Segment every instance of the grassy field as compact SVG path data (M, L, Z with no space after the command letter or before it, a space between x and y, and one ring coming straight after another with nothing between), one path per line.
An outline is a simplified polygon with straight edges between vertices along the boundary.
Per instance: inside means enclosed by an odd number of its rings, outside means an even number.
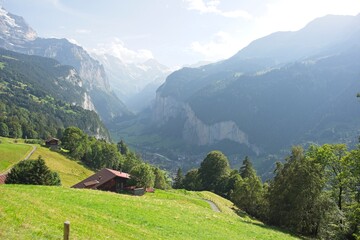
M33 147L29 145L25 145L19 142L17 143L14 142L14 139L4 138L0 137L1 142L0 145L0 173L4 172L10 168L15 164L20 161L24 159L28 153L30 153Z
M77 239L296 239L295 237L260 224L245 221L238 216L222 212L218 213L212 211L209 204L205 202L194 193L182 191L160 191L140 197L90 190L83 190L58 187L11 185L0 185L0 239L62 239L64 221L69 220L71 224L70 239ZM221 200L217 204L222 205Z
M51 151L47 148L39 145L25 144L23 139L17 139L18 143L14 143L14 139L6 138L0 138L1 142L0 147L0 173L10 169L13 165L22 160L30 153L34 146L36 146L36 150L29 159L37 159L40 154L50 169L59 173L61 180L63 186L69 187L79 182L93 174L94 172L85 167L78 162L69 159L63 155L57 152Z
M94 172L88 169L82 165L75 161L67 158L63 155L59 153L50 150L44 147L38 146L37 149L31 157L30 159L37 159L41 155L44 160L46 164L50 169L59 173L61 180L63 186L69 187L83 180L93 174Z
M69 220L71 224L71 239L296 239L289 234L271 228L243 214L238 215L234 213L235 206L229 201L209 192L191 192L183 190L162 191L158 190L154 193L139 197L97 191L72 189L67 188L94 173L76 162L67 158L63 155L36 144L37 148L30 159L35 159L41 155L50 169L58 172L62 181L63 187L28 186L22 185L0 185L0 239L62 239L64 221ZM0 150L1 155L0 164L5 163L5 159L16 159L12 162L7 164L8 168L25 157L31 150L34 145L25 145L21 139L16 145L12 139L1 139ZM212 200L222 212L218 213L211 210L210 205L202 199ZM20 154L15 157L11 154Z

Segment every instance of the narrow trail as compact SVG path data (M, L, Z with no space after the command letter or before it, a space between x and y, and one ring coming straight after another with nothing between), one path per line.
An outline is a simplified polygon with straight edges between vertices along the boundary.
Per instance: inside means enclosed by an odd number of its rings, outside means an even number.
M32 146L33 148L29 154L24 158L24 160L28 160L36 150L37 148L36 146ZM5 171L1 173L0 174L3 175L8 174L11 170L13 166L12 167Z
M217 205L213 202L209 200L205 199L203 200L209 203L211 207L214 212L221 212Z
M36 146L32 146L33 148L31 152L26 156L24 160L28 160L35 151L36 151L37 147Z

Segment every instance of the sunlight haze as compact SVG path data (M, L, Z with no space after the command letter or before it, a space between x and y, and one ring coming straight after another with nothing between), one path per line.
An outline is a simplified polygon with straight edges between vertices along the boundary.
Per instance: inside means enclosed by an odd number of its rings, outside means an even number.
M150 58L154 58L167 66L172 67L195 63L201 61L215 61L228 58L255 39L277 31L292 31L299 30L312 20L329 14L344 15L356 15L360 13L360 1L356 0L337 1L333 0L265 0L244 1L226 0L183 0L123 1L109 0L105 2L101 1L65 0L3 0L2 4L4 8L13 13L24 17L27 22L35 29L40 37L66 38L92 52L102 53L106 52L118 57L125 62L142 62Z

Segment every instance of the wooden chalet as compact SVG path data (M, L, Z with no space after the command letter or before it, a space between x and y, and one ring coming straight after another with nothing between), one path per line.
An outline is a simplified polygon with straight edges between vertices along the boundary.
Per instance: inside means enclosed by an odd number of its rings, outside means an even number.
M130 178L130 175L127 173L121 172L114 170L106 168L105 168L84 180L72 186L72 188L80 188L95 189L99 190L115 192L119 192L127 188L127 182Z
M55 147L59 146L60 142L60 140L56 138L50 138L45 141L45 145L49 147Z

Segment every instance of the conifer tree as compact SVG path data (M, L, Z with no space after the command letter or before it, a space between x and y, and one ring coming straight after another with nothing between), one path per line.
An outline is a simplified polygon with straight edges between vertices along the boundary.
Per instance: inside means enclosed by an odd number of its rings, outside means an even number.
M240 169L240 173L241 179L235 182L234 187L233 193L231 194L231 198L234 203L240 208L245 211L254 216L258 216L260 215L262 199L263 199L263 188L262 183L260 179L257 175L255 170L252 166L252 164L249 158L246 156Z
M173 188L176 189L180 189L184 187L183 183L184 177L182 171L182 169L180 168L178 168L177 173L174 180L173 184Z

